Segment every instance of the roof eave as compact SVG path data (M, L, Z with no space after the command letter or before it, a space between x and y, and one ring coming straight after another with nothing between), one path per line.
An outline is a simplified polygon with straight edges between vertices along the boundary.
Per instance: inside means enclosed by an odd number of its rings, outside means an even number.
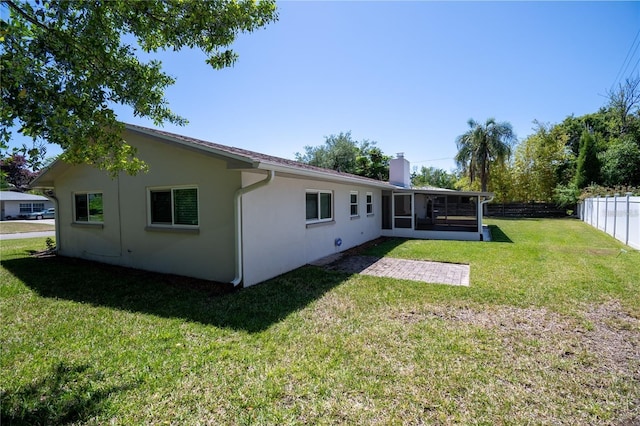
M58 169L63 169L63 165L69 165L58 158L52 163L43 169L34 180L30 182L30 187L36 189L45 189L54 188L55 175Z
M386 182L380 181L370 180L356 176L344 175L338 175L331 171L313 170L301 168L279 163L274 163L239 154L232 153L209 146L192 142L154 131L153 129L148 129L133 125L125 124L125 128L130 131L140 133L151 137L160 138L166 141L229 159L229 167L236 169L245 169L272 170L277 172L300 176L337 182L352 183L356 183L362 185L387 189L392 189L395 187Z
M428 189L410 188L406 188L398 187L396 191L401 192L426 193L440 195L453 195L470 196L493 197L496 195L491 192L468 191L464 191L443 189Z
M316 170L302 169L294 167L289 167L285 165L266 162L256 162L254 167L260 170L272 170L276 172L305 177L341 183L348 183L384 189L392 189L395 187L386 182L371 180L353 175L340 175L330 172L324 172L320 170Z

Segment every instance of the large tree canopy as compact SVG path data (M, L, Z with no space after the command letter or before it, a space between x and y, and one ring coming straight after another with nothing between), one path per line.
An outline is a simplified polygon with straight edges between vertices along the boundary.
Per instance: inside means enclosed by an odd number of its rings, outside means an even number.
M458 150L455 160L464 172L468 173L471 184L479 177L482 191L487 191L491 164L495 162L504 163L505 159L509 157L511 150L511 146L516 139L511 124L507 122L497 122L492 118L488 118L484 124L479 123L472 119L468 120L469 130L456 139Z
M174 79L162 72L161 63L155 59L145 63L136 54L138 48L147 53L170 49L197 48L208 56L206 62L216 69L227 67L235 62L237 56L229 47L239 33L252 31L277 19L275 1L227 0L190 1L174 0L112 0L106 1L2 0L0 26L0 72L1 78L0 131L1 143L6 147L13 129L18 128L24 135L60 145L65 151L63 159L73 163L90 163L114 173L123 170L134 173L145 166L135 158L135 152L121 139L122 128L112 108L115 104L131 106L135 116L148 117L158 125L164 122L183 124L187 121L170 110L164 95L165 89L174 83Z
M305 154L296 153L296 160L312 165L380 180L387 180L389 176L389 163L390 157L384 154L376 145L375 141L364 140L360 142L353 140L350 132L342 133L325 137L325 145L304 147Z
M458 178L455 173L450 173L445 170L434 167L428 167L422 166L419 173L416 168L412 174L411 179L413 187L422 187L429 186L446 189L456 189L456 185Z
M570 160L570 150L567 146L569 138L567 134L561 131L560 127L534 121L535 126L535 132L527 137L516 147L512 164L512 179L516 184L512 186L513 195L524 201L552 201L554 194L554 190L559 182L561 168L567 167Z

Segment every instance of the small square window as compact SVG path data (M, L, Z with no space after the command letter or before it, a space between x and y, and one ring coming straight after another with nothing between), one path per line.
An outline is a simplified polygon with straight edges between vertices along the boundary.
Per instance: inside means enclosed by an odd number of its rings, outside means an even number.
M149 190L149 202L150 222L152 225L181 226L198 226L199 222L198 203L198 190L194 187L186 188L171 188L153 189Z
M96 192L94 193L78 193L74 194L74 222L103 223L104 219L103 208L103 194Z
M306 222L309 223L331 221L333 218L332 191L324 191L308 190L305 195Z

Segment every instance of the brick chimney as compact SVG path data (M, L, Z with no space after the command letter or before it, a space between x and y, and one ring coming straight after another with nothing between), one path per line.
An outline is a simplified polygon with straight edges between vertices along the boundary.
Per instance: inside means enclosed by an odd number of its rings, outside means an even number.
M411 188L410 171L410 165L409 161L404 158L404 153L397 153L397 158L392 159L390 160L389 181L390 184L406 188Z

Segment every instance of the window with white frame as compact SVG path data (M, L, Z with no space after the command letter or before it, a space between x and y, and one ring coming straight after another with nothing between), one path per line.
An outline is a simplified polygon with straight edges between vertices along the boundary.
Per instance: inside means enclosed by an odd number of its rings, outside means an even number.
M34 212L38 212L44 210L44 203L20 203L19 206L19 210L21 214Z
M306 222L308 223L327 222L333 220L333 202L332 191L322 190L307 190L305 195L306 215Z
M354 217L358 216L358 192L356 191L351 191L350 194L350 217Z
M367 192L366 195L366 214L368 215L372 215L373 213L373 196L372 192Z
M151 225L187 227L194 227L199 225L198 200L198 191L197 187L171 187L167 188L153 188L148 190L149 214L149 222Z
M99 223L103 223L104 219L103 204L103 194L99 192L83 192L74 194L74 222Z

